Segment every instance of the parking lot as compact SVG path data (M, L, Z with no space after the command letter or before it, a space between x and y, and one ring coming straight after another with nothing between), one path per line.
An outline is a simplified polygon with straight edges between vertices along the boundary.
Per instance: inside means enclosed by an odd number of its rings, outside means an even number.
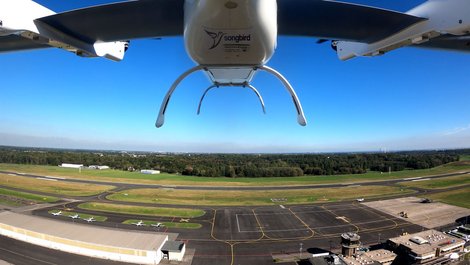
M454 223L459 217L470 215L470 210L465 208L455 206L438 202L422 203L422 199L415 197L408 197L404 198L399 198L387 200L382 200L365 203L365 205L374 208L390 215L398 217L400 212L406 213L408 221L427 228L435 228L446 225L450 223Z

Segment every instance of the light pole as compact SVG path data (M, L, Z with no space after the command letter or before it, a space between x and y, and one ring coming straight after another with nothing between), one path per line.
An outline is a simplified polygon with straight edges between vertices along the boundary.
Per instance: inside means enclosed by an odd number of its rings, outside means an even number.
M382 243L381 242L381 233L378 233L378 244Z
M299 259L301 259L302 251L303 247L303 243L300 243L299 255Z

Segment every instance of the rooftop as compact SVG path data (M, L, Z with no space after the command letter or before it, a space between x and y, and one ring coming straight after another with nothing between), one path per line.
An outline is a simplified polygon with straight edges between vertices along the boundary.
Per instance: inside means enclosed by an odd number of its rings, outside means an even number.
M427 230L419 233L404 235L399 237L393 238L388 239L397 245L402 245L408 248L413 252L418 255L423 255L427 254L434 253L437 248L440 248L444 250L448 247L452 247L466 243L463 240L450 236L438 231L434 230Z
M358 241L360 240L360 236L358 234L350 232L346 233L344 233L340 236L344 239L352 241Z
M329 255L327 256L317 257L313 257L309 259L309 262L313 265L347 265L342 259L335 255Z
M370 252L365 252L348 257L343 257L343 260L349 265L354 265L375 264L381 264L386 263L392 261L396 258L396 254L390 251L383 249L378 249L380 250L368 251Z
M11 212L0 212L0 228L5 225L52 236L83 242L100 245L139 250L154 250L160 248L167 239L168 235L160 233L146 233L116 229L105 228L83 224L72 223L33 216L20 214Z
M365 252L363 255L375 261L377 261L380 263L384 263L388 261L393 260L397 257L397 255L391 251L383 249L377 249L379 250L368 251L370 252Z
M180 252L181 252L182 248L183 250L184 243L179 241L166 241L164 245L162 247L162 251Z

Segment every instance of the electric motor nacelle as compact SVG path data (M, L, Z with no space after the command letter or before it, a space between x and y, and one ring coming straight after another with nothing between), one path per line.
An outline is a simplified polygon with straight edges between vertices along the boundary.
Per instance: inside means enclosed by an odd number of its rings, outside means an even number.
M52 26L36 19L55 15L55 12L31 0L0 0L0 36L12 36L10 44L21 49L54 47L66 50L80 56L87 57L104 57L116 61L122 60L127 49L128 45L127 41L104 42L88 43L76 37L67 34Z
M338 56L341 60L345 60L360 56L373 56L380 55L398 48L411 45L418 45L426 42L431 39L447 34L459 36L469 34L470 32L470 0L429 0L407 12L407 14L426 19L382 40L370 44L345 41L339 41L337 46Z

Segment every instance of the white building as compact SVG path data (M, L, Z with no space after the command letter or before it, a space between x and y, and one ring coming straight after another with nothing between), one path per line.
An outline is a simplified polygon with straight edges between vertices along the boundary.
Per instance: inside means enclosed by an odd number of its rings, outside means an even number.
M160 174L160 171L158 170L150 170L144 169L140 171L142 174Z
M186 247L184 243L179 241L166 241L161 248L161 250L163 254L163 259L173 260L178 261L182 261L185 253Z
M87 168L92 169L103 170L110 169L110 167L108 166L102 165L104 166L96 165L91 165Z
M63 163L59 166L65 168L74 168L78 169L83 167L83 164L73 164L67 163Z
M91 257L138 264L158 264L163 257L162 247L168 239L168 235L163 233L155 234L98 227L89 225L64 222L34 216L26 215L10 212L2 212L0 215L0 235L6 236L14 239L41 246L62 251Z

